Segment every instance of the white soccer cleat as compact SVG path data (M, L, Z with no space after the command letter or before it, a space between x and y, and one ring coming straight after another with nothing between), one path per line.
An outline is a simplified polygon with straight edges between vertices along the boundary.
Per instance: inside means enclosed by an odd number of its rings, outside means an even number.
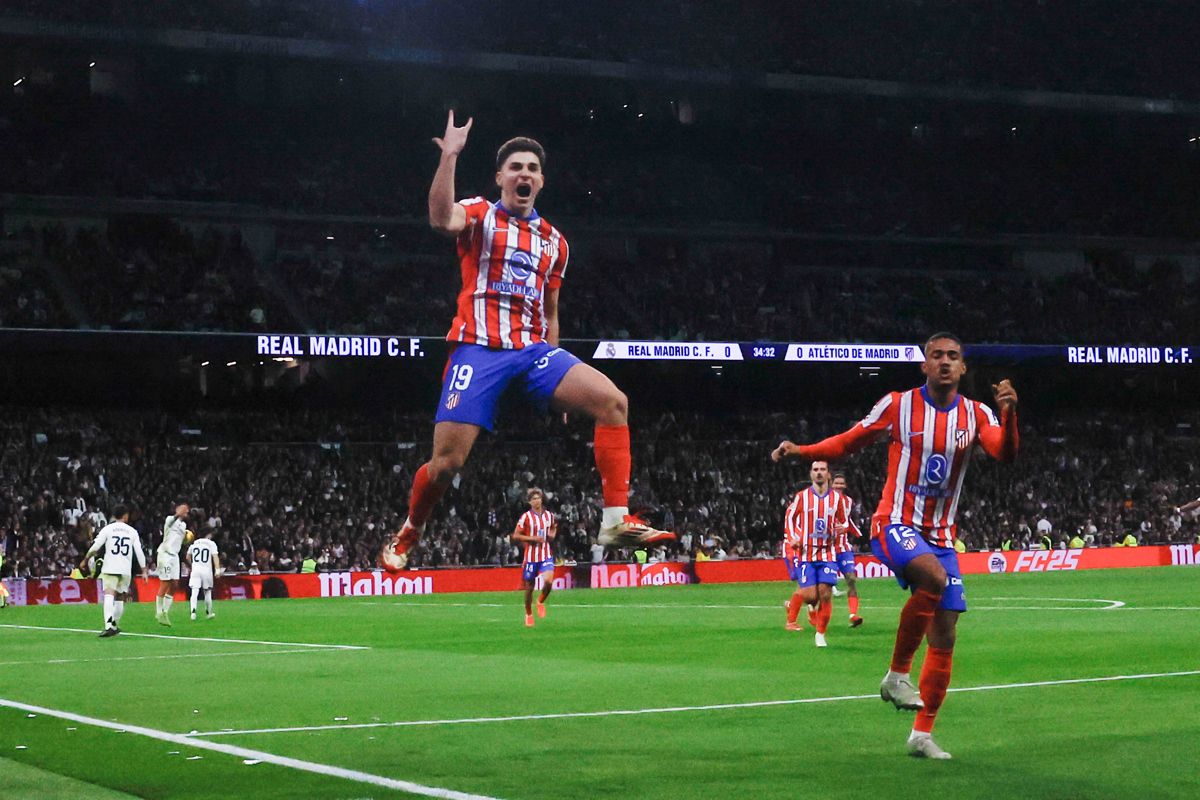
M416 544L421 535L420 531L406 520L402 527L382 549L378 559L379 565L389 572L395 573L404 570L407 565L409 549Z
M844 592L843 592L835 586L832 589L832 597L840 597L844 595Z
M673 541L677 539L676 533L658 530L650 526L634 515L625 515L620 523L612 526L601 528L597 540L599 544L608 547L620 547L656 543L666 541Z
M912 683L909 675L889 671L881 683L880 688L880 696L883 701L892 703L897 709L906 710L919 710L925 707L919 693Z
M951 754L940 748L933 740L930 734L913 731L907 741L907 749L909 754L915 757L943 760L948 760L952 758Z
M197 615L194 611L190 613L190 620L192 621L196 621L197 619Z
M823 648L827 646L827 642L824 634L820 632L815 632L815 646L819 648Z
M216 615L215 612L208 612L206 616L206 618L210 620L215 619Z

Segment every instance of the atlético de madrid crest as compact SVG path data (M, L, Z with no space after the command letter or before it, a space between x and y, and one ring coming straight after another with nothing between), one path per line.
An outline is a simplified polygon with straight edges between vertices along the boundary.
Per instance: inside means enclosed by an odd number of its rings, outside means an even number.
M445 408L448 410L452 410L459 405L461 398L461 394L458 392L452 392L448 394L445 404Z

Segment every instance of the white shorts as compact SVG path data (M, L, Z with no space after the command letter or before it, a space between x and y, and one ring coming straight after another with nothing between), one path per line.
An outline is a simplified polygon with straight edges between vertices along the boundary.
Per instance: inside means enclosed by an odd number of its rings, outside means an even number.
M178 580L180 576L180 561L178 555L158 553L158 567L157 572L160 580Z
M201 573L193 569L189 579L189 588L198 588L211 589L213 586L213 577L211 572Z
M120 575L116 574L102 572L99 576L105 592L124 593L128 591L131 581L131 576L127 574Z

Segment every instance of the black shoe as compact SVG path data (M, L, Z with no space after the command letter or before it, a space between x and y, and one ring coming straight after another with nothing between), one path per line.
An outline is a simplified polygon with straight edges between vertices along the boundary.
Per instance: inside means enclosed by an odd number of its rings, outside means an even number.
M120 633L120 629L116 627L107 628L102 632L99 635L100 638L105 638L115 636Z

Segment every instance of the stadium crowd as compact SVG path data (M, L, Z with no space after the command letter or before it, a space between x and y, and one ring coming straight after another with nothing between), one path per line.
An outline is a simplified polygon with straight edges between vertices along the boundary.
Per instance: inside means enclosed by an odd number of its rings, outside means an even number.
M6 407L0 417L0 542L6 543L5 577L66 576L115 502L131 502L142 511L138 524L149 551L160 542L162 519L181 498L194 508L193 530L211 529L230 570L296 571L305 558L314 558L322 570L372 568L380 544L402 521L412 472L424 459L429 426L425 414L355 414L327 411L195 411L185 414ZM1193 541L1198 525L1175 514L1172 507L1196 494L1200 473L1193 456L1200 417L1180 421L1186 426L1164 431L1158 415L1116 412L1096 414L1065 413L1048 420L1023 417L1021 457L1011 468L978 458L960 509L960 536L970 549L995 549L1009 539L1015 548L1037 548L1047 525L1056 548L1078 533L1091 546L1113 545L1130 533L1142 544ZM842 429L852 420L849 410L810 416L742 413L734 418L663 412L634 427L634 504L647 507L660 523L681 533L681 541L655 556L686 561L701 551L719 558L755 558L775 555L785 504L807 481L807 465L773 466L766 455L783 436L809 441ZM423 544L413 553L412 568L519 563L521 551L508 540L528 486L542 486L561 522L555 553L564 560L587 561L599 517L598 483L590 449L591 433L582 423L524 419L503 428L521 431L519 439L502 433L483 442L436 512ZM858 523L865 528L884 474L885 448L878 446L834 468L846 471Z
M679 238L624 258L579 256L571 265L563 293L562 335L567 338L768 341L916 341L935 326L970 332L973 342L1112 344L1115 330L1126 344L1178 344L1192 328L1200 303L1178 263L1163 260L1142 271L1120 256L1094 255L1084 269L1051 277L1004 267L985 257L963 263L960 270L920 270L919 263L863 268L818 265L802 259L861 258L854 250L806 253L796 245L772 252L726 244L691 249ZM283 332L444 336L453 312L457 273L444 242L427 236L423 254L405 242L393 246L369 233L357 244L325 241L280 250L276 261L258 265L242 244L236 228L225 234L211 227L195 232L152 217L99 230L26 229L13 239L25 247L21 255L0 256L0 287L12 281L21 291L0 294L0 327L88 327L97 329ZM48 277L55 269L79 301L80 315L70 315ZM679 286L691 287L687 306L674 301ZM928 259L944 257L935 247L926 249ZM578 239L585 254L590 242L585 234Z

